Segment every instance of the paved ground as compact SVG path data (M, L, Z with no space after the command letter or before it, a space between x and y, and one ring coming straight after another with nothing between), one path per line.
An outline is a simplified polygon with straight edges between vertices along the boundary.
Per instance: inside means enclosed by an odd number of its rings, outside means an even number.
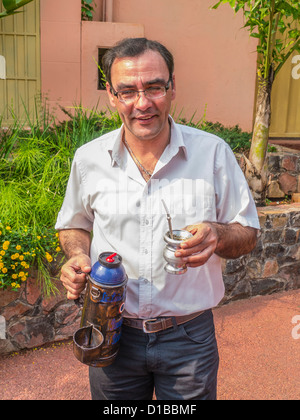
M221 362L219 371L218 400L267 400L300 399L300 290L297 290L235 302L214 310L215 321ZM15 354L0 359L0 400L23 400L86 400L90 399L88 379L88 368L75 359L72 352L72 343L65 342L41 348Z

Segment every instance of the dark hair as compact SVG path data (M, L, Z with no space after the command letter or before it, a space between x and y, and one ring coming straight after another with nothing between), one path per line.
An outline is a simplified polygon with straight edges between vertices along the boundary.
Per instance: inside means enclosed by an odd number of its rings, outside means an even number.
M172 77L174 70L174 61L173 56L169 50L159 42L146 39L147 38L127 38L117 43L113 48L108 50L105 54L102 59L102 68L108 82L111 86L111 70L114 60L118 58L132 57L136 57L141 55L149 50L157 51L164 59L168 68L169 72L169 78L172 82Z

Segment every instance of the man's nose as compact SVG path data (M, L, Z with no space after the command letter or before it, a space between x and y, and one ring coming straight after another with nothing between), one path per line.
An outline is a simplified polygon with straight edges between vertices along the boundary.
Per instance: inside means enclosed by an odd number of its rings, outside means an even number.
M149 104L152 104L152 101L146 96L144 91L139 91L138 94L138 96L136 100L135 107L139 108L140 109L145 109L149 108Z

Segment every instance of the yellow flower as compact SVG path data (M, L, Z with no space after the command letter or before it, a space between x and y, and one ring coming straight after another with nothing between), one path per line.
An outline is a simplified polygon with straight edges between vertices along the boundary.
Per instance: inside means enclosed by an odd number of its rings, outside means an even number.
M21 277L25 276L25 274L22 270L20 273L19 271L19 277Z
M60 252L61 250L61 248L59 246L56 248L56 252Z
M22 282L26 281L26 276L22 276L21 279L21 281L24 281Z
M5 273L3 274L7 273L8 269L7 271L7 268L3 267L5 268L2 268L2 273Z
M0 231L0 235L2 235L2 231Z
M23 261L24 260L24 256L22 255L20 255L19 258L20 261Z
M40 241L41 237L42 236L37 236L37 240L38 238Z
M11 259L14 260L17 258L16 255L17 254L13 254L12 256L11 254Z
M6 250L8 249L10 242L11 241L5 241L3 244L3 249Z
M14 274L11 276L13 279L17 279L18 277L18 275L17 274Z
M4 267L4 263L1 262L0 265L0 269L2 269Z
M17 285L16 284L15 282L12 282L11 285L13 288Z
M16 248L17 250L21 250L21 246L19 245L17 245Z
M3 257L5 255L5 251L3 250L1 250L0 253Z
M47 251L45 255L48 262L52 262L53 260L52 256L51 256Z
M8 230L11 230L11 228L12 227L8 226L7 225L6 230L10 231Z

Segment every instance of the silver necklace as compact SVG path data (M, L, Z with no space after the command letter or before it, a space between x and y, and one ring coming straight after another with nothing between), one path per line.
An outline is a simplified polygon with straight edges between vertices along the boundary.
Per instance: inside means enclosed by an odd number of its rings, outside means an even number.
M150 177L152 176L152 173L147 170L141 163L137 158L130 147L126 140L125 135L124 137L124 141L125 145L128 150L130 154L133 158L134 160L142 170L145 173Z

